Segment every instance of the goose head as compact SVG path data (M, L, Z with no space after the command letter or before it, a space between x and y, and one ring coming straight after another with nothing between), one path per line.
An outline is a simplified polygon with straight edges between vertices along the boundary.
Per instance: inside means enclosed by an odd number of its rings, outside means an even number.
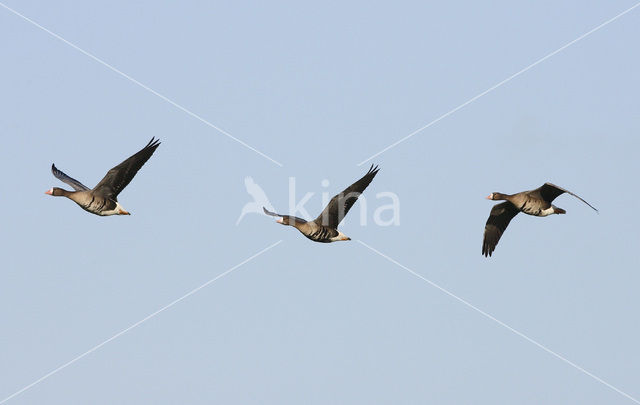
M292 224L289 217L282 217L278 219L277 218L276 222L282 225L292 225Z
M485 197L490 200L506 200L507 195L497 192L494 192L489 195L490 196Z
M52 188L46 191L45 194L53 196L66 196L69 192L66 190L56 187L52 187Z

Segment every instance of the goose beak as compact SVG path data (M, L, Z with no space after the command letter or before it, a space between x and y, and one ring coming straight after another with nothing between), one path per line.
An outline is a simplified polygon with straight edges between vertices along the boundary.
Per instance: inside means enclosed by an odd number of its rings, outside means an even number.
M281 218L275 221L278 222L276 223L283 224L283 219Z
M45 191L45 194L50 195L52 195L52 189L48 189L50 190Z
M491 200L492 200L492 198L493 194L490 194L490 195L486 197L486 199Z
M352 239L349 237L345 237L341 240L345 241L349 241Z
M130 213L126 211L121 209L122 210L119 210L118 214L121 215L131 215Z

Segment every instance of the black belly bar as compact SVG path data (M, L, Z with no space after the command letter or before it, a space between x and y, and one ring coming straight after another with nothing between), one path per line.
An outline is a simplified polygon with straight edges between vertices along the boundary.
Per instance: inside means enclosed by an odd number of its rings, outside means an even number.
M304 235L306 236L310 239L317 242L327 243L331 241L327 237L330 232L326 228L322 227L315 232L309 235Z

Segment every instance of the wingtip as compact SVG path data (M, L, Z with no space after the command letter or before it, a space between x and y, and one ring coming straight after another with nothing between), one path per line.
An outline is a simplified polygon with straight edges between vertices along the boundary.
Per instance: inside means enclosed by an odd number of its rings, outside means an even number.
M160 140L155 138L155 137L156 136L152 137L148 144L147 143L146 147L152 147L156 148L161 144Z

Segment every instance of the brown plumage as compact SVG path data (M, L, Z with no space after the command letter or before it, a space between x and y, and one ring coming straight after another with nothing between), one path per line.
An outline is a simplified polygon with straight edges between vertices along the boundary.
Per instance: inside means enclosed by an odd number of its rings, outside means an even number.
M91 190L80 182L72 178L56 168L55 164L52 165L52 172L54 176L72 187L76 191L70 191L55 187L47 191L46 194L66 197L77 203L82 208L91 213L102 216L115 215L130 215L117 201L118 194L128 185L139 170L153 154L161 142L153 137L150 142L141 150L110 170L100 182Z
M486 256L491 256L502 235L506 229L511 220L520 212L530 215L543 217L554 214L566 214L565 210L551 204L555 198L564 193L567 193L577 198L596 211L598 210L580 197L573 193L550 183L545 183L544 185L534 190L526 191L511 195L499 193L492 193L486 198L492 200L506 200L505 202L495 205L492 209L489 217L486 222L483 241L482 254Z
M327 243L344 240L351 240L336 228L344 218L351 208L379 171L379 167L371 165L369 171L360 179L332 198L321 214L313 221L308 221L294 216L282 215L269 211L263 207L264 212L268 215L282 218L276 222L286 225L294 226L297 229L305 236L311 240L317 242Z

